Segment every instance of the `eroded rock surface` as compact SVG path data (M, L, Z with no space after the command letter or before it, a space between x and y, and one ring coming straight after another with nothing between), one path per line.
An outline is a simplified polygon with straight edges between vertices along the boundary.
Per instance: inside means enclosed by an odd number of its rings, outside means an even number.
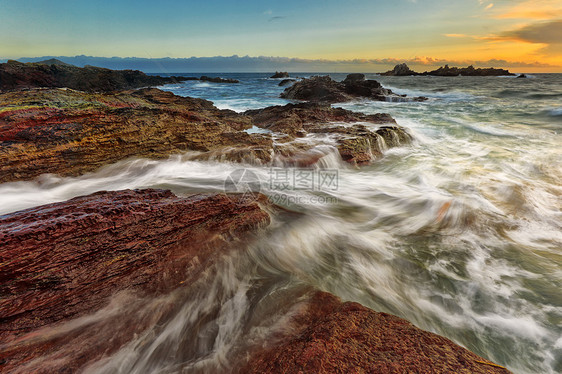
M253 119L255 125L278 133L287 134L289 140L295 137L303 137L309 134L328 134L333 135L340 155L344 161L358 165L366 164L381 156L385 149L392 147L410 144L412 140L411 135L403 128L397 125L394 119L386 113L367 115L339 108L333 108L328 104L311 102L311 103L288 104L284 106L275 106L257 110L251 110L244 113ZM299 144L300 148L291 148L290 144L283 147L277 145L275 154L282 154L285 161L295 160L294 165L301 166L312 163L319 153L309 153L306 144ZM376 128L369 128L368 125L376 125Z
M27 91L17 91L0 94L0 182L31 179L43 173L53 173L65 176L73 176L97 169L101 166L131 157L163 158L190 150L208 152L226 148L238 150L240 154L254 157L256 161L268 163L272 156L263 149L270 150L272 145L270 137L260 134L248 134L240 130L251 127L251 119L229 110L219 110L206 100L182 97L156 89L147 89L109 94L90 94L66 89L36 89Z
M259 228L269 225L269 215L255 202L236 195L196 195L189 197L178 197L165 190L125 190L123 191L103 192L0 216L0 261L2 268L0 279L0 371L7 372L47 353L52 353L76 339L74 349L61 352L64 361L58 364L52 356L49 362L38 366L46 368L41 372L73 372L84 363L116 349L145 327L158 321L158 313L143 320L127 320L131 315L119 316L114 322L116 330L104 331L112 335L104 336L101 331L88 329L89 324L84 324L77 330L59 331L59 335L46 333L32 334L36 329L72 319L95 312L107 306L111 296L122 290L153 297L187 285L224 253L240 246ZM102 317L111 316L111 310L104 310Z
M240 369L238 373L282 373L286 374L315 373L432 373L494 374L509 373L508 370L465 349L446 338L420 329L404 319L384 313L378 313L357 303L349 302L342 303L336 296L317 291L311 295L303 312L296 315L293 319L293 331L284 338L254 353L245 366Z

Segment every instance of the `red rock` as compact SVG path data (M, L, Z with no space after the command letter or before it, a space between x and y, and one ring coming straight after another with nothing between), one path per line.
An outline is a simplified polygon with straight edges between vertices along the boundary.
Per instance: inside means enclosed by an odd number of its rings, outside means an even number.
M270 137L260 134L249 134L239 130L251 127L251 119L228 110L219 110L206 100L182 97L156 89L148 89L110 94L88 94L76 91L57 89L41 89L4 93L0 95L0 183L19 180L28 180L45 173L73 176L96 170L101 166L131 157L165 158L170 155L192 151L208 152L239 148L239 153L245 152L266 158L259 161L270 162L271 154L262 150L271 150L272 142Z
M448 339L420 329L404 319L384 313L379 313L353 302L342 302L334 296L323 292L315 292L311 296L307 306L303 312L294 317L294 330L289 336L251 355L249 361L237 372L246 374L257 373L280 373L289 374L312 373L462 373L468 374L481 373L509 373L508 370L461 347Z
M140 320L124 315L114 322L114 330L105 331L105 335L86 326L78 331L70 331L50 337L32 333L36 329L90 314L107 306L110 298L118 292L126 290L140 297L165 294L193 280L222 254L239 246L258 228L269 224L269 215L255 202L243 200L240 196L212 195L199 195L183 198L163 190L126 190L99 193L0 216L0 263L2 267L0 278L0 342L0 371L7 372L43 355L66 347L66 355L56 372L62 367L76 369L85 363L118 348L145 328L158 321L159 312Z

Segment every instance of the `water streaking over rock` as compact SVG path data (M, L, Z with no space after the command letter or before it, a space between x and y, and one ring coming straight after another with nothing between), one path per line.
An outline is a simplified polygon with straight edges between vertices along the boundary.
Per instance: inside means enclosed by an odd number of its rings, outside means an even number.
M368 115L387 113L412 136L411 144L387 149L370 164L359 167L342 161L337 133L319 134L309 131L302 137L269 130L272 143L282 144L284 134L295 148L301 142L322 154L310 170L338 170L338 188L331 191L284 190L282 205L299 213L271 211L271 226L246 250L230 254L208 270L191 290L182 289L156 298L117 295L107 308L127 315L131 308L153 317L158 310L166 312L154 327L87 368L93 373L196 372L214 373L229 370L231 364L266 341L274 343L285 337L292 318L298 315L314 290L327 291L345 301L357 302L371 309L405 318L420 328L443 336L516 373L556 373L562 371L562 302L559 295L562 287L562 226L561 117L556 115L562 93L562 75L535 75L526 79L487 77L375 77L381 84L398 94L429 97L428 101L397 103L364 99L332 105ZM253 172L261 182L261 192L272 200L281 193L271 182L272 165L291 172L286 163L261 165L196 159L192 153L178 153L169 159L129 158L79 176L44 175L36 180L0 184L1 209L5 213L100 191L150 187L170 189L179 196L203 192L223 192L226 178L241 168ZM209 99L220 107L243 112L291 102L278 97L284 88L266 74L220 74L223 78L239 79L239 85L220 85L191 81L162 88L179 94ZM360 122L324 123L318 124L351 129ZM368 122L363 124L372 134L387 124ZM263 130L278 124L273 122L255 127ZM342 81L346 75L333 75L333 80Z

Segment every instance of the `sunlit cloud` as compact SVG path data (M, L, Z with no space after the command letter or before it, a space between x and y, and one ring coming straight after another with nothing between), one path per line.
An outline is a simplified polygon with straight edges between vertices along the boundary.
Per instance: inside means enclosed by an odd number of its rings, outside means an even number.
M495 18L502 19L528 19L543 20L556 19L562 17L562 2L559 0L527 0L512 6L503 7L501 12L496 15Z
M452 38L472 38L472 36L464 34L450 33L446 34L444 34L444 36Z

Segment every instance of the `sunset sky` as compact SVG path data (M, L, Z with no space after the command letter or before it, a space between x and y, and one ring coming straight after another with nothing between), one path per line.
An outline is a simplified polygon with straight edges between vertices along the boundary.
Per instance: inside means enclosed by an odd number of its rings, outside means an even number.
M304 59L351 60L358 64L372 64L375 71L378 65L391 65L394 60L408 62L412 65L438 65L442 63L526 67L522 70L562 72L562 0L347 0L287 0L283 1L261 0L182 1L110 0L92 1L0 0L0 58L89 55L94 56L133 56L142 58L239 55L292 57Z

